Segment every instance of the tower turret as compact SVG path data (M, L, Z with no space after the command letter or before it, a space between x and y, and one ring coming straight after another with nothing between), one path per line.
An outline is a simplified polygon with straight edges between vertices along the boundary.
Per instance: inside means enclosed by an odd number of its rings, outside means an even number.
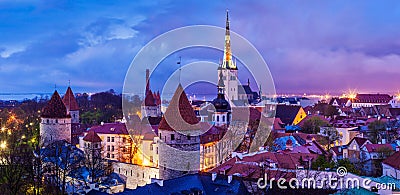
M62 140L66 140L67 142L71 142L71 116L67 113L67 109L62 100L56 89L50 100L44 108L42 112L41 118L40 129L41 142L45 145L49 144L55 141Z
M192 107L181 85L179 84L159 125L158 132L160 140L158 141L159 153L159 168L160 178L165 180L181 176L187 174L196 173L200 168L200 127L199 120L196 116Z
M76 124L80 123L79 122L79 107L71 88L72 87L68 87L66 92L62 100L65 106L66 106L67 112L71 117L71 123Z

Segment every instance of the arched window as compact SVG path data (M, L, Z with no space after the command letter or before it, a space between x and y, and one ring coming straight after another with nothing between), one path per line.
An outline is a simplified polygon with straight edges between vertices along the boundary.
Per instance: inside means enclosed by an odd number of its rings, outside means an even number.
M225 122L225 116L222 116L222 122Z
M217 121L216 119L217 123L219 120L219 116L217 116Z

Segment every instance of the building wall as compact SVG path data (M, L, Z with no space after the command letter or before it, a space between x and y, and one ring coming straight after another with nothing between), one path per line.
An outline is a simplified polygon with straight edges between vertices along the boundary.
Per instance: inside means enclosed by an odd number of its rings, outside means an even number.
M129 135L119 134L102 134L98 133L98 134L102 141L101 144L103 152L103 158L110 160L114 160L128 163L133 161L132 160L132 140ZM86 134L85 132L84 136L79 137L79 148L84 148L84 143L83 138Z
M216 152L217 148L216 146L217 142L209 142L211 143L201 144L200 149L200 169L201 171L205 171L213 168L217 166L217 157Z
M173 131L159 130L160 138L157 143L159 151L159 172L160 178L165 180L174 178L182 176L186 174L196 173L200 168L200 136L191 136L183 135L177 132Z
M69 112L71 116L71 123L75 124L79 124L80 120L79 122L80 118L79 117L79 110L75 110L73 111L69 111Z
M222 71L223 79L225 87L225 97L226 99L231 101L233 100L237 100L239 99L238 92L238 83L237 70L221 69L219 69L218 72L218 77L220 73L220 71Z
M126 188L131 189L135 189L139 186L143 186L151 183L151 178L154 178L159 179L159 172L158 168L142 166L133 164L118 162L114 162L113 164L113 168L114 172L118 173L127 177L126 186Z
M70 143L71 141L71 118L61 118L57 119L49 118L41 118L40 129L40 135L43 143L46 144L52 143L52 142L60 140L65 140Z
M400 170L394 168L384 163L382 163L383 171L383 176L388 176L392 177L396 179L400 179Z

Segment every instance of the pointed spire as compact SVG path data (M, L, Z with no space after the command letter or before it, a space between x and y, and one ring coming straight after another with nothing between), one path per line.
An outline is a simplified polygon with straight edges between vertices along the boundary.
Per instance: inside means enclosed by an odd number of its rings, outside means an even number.
M62 100L67 109L67 112L72 111L79 110L79 107L71 88L69 87L68 87L66 92Z
M224 90L225 86L223 80L223 76L222 71L220 71L218 84L217 89L218 87L218 94L222 94L222 95L224 94Z
M43 109L41 117L46 118L68 118L71 116L67 115L67 110L57 90L56 89L51 98L47 104Z
M222 64L222 68L233 69L237 69L236 65L233 63L232 59L232 55L230 41L230 24L228 10L226 12L226 26L225 41L224 52L224 56Z
M200 130L199 120L196 115L188 99L186 94L183 89L180 83L175 92L159 125L159 130L177 131Z

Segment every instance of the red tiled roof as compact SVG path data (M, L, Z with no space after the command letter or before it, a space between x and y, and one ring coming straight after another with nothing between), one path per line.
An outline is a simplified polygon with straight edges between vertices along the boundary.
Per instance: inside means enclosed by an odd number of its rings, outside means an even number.
M104 123L106 124L94 126L89 129L92 130L98 134L122 134L127 135L129 134L127 130L126 125L123 123Z
M93 142L91 143L96 142L100 142L102 141L100 137L99 137L97 133L92 130L91 129L83 139L84 141Z
M156 102L153 95L152 91L150 89L146 91L145 101L144 102L145 106L156 106Z
M400 152L395 152L394 154L390 156L382 162L398 170L400 170Z
M285 130L285 129L284 126L283 128L284 124L280 119L281 118L275 118L274 120L273 129L276 130Z
M390 103L388 102L394 98L387 94L357 94L356 98L352 100L352 102L357 103Z
M317 154L313 154L307 153L308 154L300 153L278 153L268 152L256 153L258 154L244 156L243 159L233 158L212 170L211 172L216 172L220 173L223 172L227 175L239 174L243 177L257 179L261 176L262 168L258 165L262 162L269 166L269 163L275 163L277 170L272 170L268 169L268 176L274 176L278 179L281 178L285 178L289 179L295 177L295 174L284 170L279 169L290 169L295 170L296 166L300 165L300 157L305 162L310 160L313 161L319 156Z
M67 111L65 106L60 96L56 90L52 96L50 100L44 108L42 112L42 113L41 117L48 118L68 118L71 116L67 115Z
M211 142L218 141L223 138L223 137L227 131L227 128L225 127L212 126L210 129L200 136L200 143L203 144L209 143Z
M63 98L63 100L62 100L67 109L69 109L71 111L79 110L79 107L74 95L70 87L68 87L66 92Z
M359 137L354 137L353 140L350 141L349 143L350 143L354 140L355 140L358 146L361 147L367 140L368 142L368 139Z
M392 148L391 144L366 144L365 146L368 152L376 152L385 148L392 150L394 149Z
M183 89L183 87L179 84L163 117L162 118L158 129L165 130L173 131L175 130L179 131L194 130L200 130L201 128L199 123L199 119L197 118L191 105L187 98L186 94ZM173 126L174 128L170 127Z

